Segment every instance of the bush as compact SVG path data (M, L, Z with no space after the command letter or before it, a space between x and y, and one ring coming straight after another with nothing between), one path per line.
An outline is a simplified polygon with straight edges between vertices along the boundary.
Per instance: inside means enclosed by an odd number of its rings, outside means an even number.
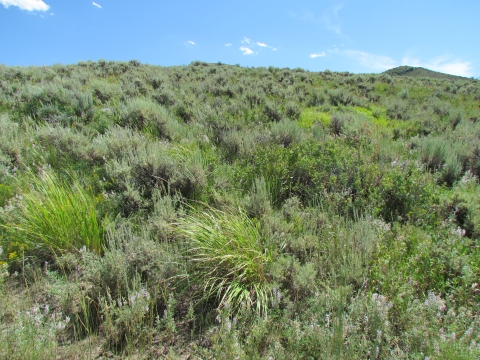
M119 97L121 93L121 87L117 84L111 84L105 81L101 80L93 80L90 85L93 91L94 96L102 103L105 104L115 97Z
M79 117L88 122L92 120L95 113L95 110L93 105L93 101L92 97L90 93L81 93L73 103L73 108L75 115Z
M150 100L139 98L135 98L119 105L119 110L120 124L126 127L130 127L136 130L146 131L146 132L151 133L156 136L166 136L165 126L170 116L166 109Z
M339 88L339 89L332 90L328 92L328 96L331 104L334 106L338 106L342 105L347 106L353 103L353 95L343 88Z
M447 157L444 165L441 172L441 178L448 186L452 186L457 180L459 180L462 174L462 165L458 158L456 154L452 154Z
M338 136L338 135L342 134L343 129L346 123L350 120L351 120L351 115L340 113L335 113L331 115L331 121L330 126L332 133Z
M245 198L246 205L245 207L250 217L260 219L264 214L268 213L271 209L271 201L270 184L262 177L261 177L254 180L250 194Z
M421 160L426 166L430 171L435 171L440 170L445 161L447 151L445 142L441 139L437 138L429 138L424 141L422 145L421 152Z
M408 118L408 106L406 101L404 100L398 100L394 99L396 100L391 100L387 102L386 107L386 113L387 117L388 117L395 120L402 119L404 120Z
M414 220L420 221L426 224L435 219L435 214L430 210L435 200L432 190L433 184L429 178L413 166L407 164L402 168L395 168L385 172L380 184L375 190L377 201L376 215L380 216L388 222Z
M263 111L264 115L267 117L268 121L274 122L278 122L282 119L283 115L277 104L271 102L267 102L264 106Z
M272 137L275 142L285 147L287 147L291 144L295 142L300 142L302 138L302 130L297 124L297 123L292 121L288 119L284 119L277 123L273 123L271 127Z
M298 119L301 113L299 106L294 102L290 101L292 102L288 102L285 107L285 112L286 116L292 120L294 120Z

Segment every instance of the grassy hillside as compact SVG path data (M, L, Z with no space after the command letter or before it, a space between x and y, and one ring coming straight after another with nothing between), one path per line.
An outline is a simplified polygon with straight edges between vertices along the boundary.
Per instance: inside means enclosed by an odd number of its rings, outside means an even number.
M443 73L434 71L420 67L404 66L398 66L400 67L393 68L386 71L383 73L393 76L404 76L422 78L442 79L453 80L470 80L467 78Z
M254 68L196 62L186 66L162 67L130 62L101 61L46 67L0 67L0 355L7 359L74 358L214 358L477 359L480 355L480 107L479 81L306 71L302 69Z

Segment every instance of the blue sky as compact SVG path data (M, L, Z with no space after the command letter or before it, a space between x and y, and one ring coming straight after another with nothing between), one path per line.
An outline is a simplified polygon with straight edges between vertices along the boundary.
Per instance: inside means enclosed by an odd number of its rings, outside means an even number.
M433 70L470 77L480 77L480 48L479 44L480 24L480 0L441 1L421 0L386 1L375 0L317 1L255 0L234 1L226 0L181 1L143 0L135 1L115 0L0 0L0 63L7 65L49 65L57 63L68 64L84 60L138 60L143 63L166 66L188 64L192 61L220 62L252 67L269 66L294 68L299 67L313 71L331 70L358 73L380 72L399 65L422 66Z

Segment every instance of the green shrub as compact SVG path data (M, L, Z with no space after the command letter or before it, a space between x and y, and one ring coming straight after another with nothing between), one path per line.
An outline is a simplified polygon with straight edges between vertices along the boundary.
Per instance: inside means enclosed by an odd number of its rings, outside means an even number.
M407 164L402 167L397 167L385 172L379 185L374 189L376 201L376 215L380 216L388 222L413 220L417 220L428 224L430 221L435 220L435 215L430 208L435 202L435 195L432 188L434 184L427 175L423 174L411 164Z
M428 170L433 171L437 171L441 168L445 161L447 151L445 141L440 138L428 138L423 142L421 152L421 160L426 166Z
M287 103L285 107L285 112L286 116L292 120L294 120L298 119L301 114L301 112L299 106L294 102L291 101Z
M340 113L339 114L338 112L331 115L331 120L330 127L333 134L338 135L342 134L343 128L348 121L350 121L352 116L348 114Z
M448 186L452 186L457 180L459 180L462 174L462 165L455 154L450 154L446 159L445 163L443 166L441 173L441 178Z
M429 104L431 107L434 113L440 117L442 119L448 116L452 110L452 107L450 103L441 100L436 97L429 99Z
M29 307L21 310L19 305L11 307L12 312L8 315L9 321L4 321L0 322L0 337L2 353L2 357L6 359L42 359L55 358L57 354L58 344L58 340L61 336L65 327L65 320L62 315L53 311L49 312L48 305L42 306L36 303ZM6 318L2 316L2 320Z
M403 100L407 100L409 96L409 92L408 88L403 88L405 89L402 89L398 95L399 98Z
M270 202L271 194L271 185L262 177L261 177L254 180L250 194L245 198L246 205L245 207L247 212L250 217L259 219L265 214L271 210L271 200Z
M334 106L338 106L342 105L347 106L353 103L353 95L343 88L339 88L334 90L328 91L328 95L330 103Z
M394 99L396 100L391 100L387 102L386 107L386 114L390 119L394 119L396 120L400 119L404 120L409 118L408 110L408 105L406 101L404 100L398 100Z
M8 202L11 197L12 197L14 193L12 188L8 185L0 183L0 207L4 207Z
M265 94L262 91L257 88L258 89L252 89L245 92L244 93L244 97L245 101L249 106L252 109L258 106L264 102L266 97L265 98Z
M94 96L103 104L105 104L116 97L119 97L121 93L121 87L117 84L112 84L103 80L98 79L91 82L90 85L93 91Z
M284 116L282 112L279 108L277 104L272 102L266 102L263 108L263 112L266 117L268 121L275 122L279 122L283 117Z
M152 101L142 98L128 99L126 103L122 103L119 107L120 124L126 127L130 127L133 129L147 132L157 136L166 136L165 126L169 119L170 115L166 109Z
M288 119L284 119L278 122L272 123L271 130L273 141L278 144L282 145L283 147L287 147L291 144L300 142L302 138L302 129L294 122Z

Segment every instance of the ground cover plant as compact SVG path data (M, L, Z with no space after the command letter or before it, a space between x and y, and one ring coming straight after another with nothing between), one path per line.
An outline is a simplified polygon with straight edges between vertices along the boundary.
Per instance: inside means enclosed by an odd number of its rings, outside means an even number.
M196 61L187 66L163 67L101 60L46 67L0 67L0 356L10 359L65 358L245 358L478 359L480 355L480 84L477 80L443 76L405 69L378 74L311 72L302 69L250 68Z

